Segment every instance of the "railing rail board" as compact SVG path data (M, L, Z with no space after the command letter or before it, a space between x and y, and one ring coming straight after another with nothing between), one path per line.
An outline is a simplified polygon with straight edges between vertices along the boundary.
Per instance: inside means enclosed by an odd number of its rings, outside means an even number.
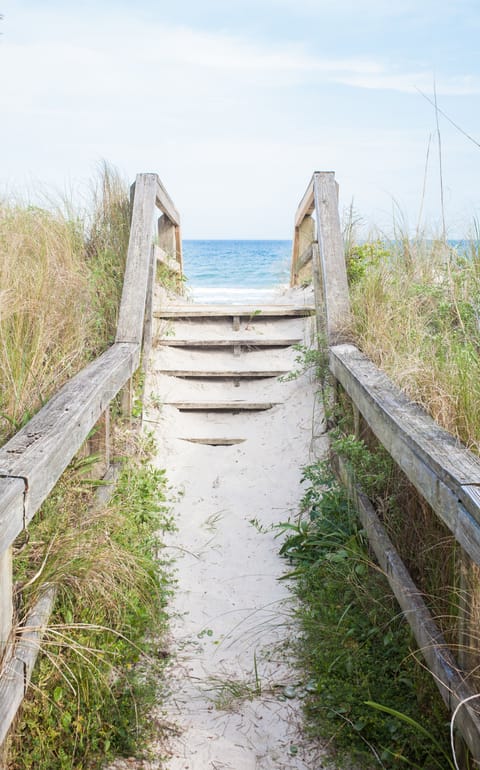
M18 638L12 641L12 581L11 546L15 538L28 524L102 415L106 413L113 398L127 384L129 393L132 375L139 365L143 342L145 355L149 348L153 315L151 305L156 261L153 250L155 208L159 207L175 229L176 256L181 268L181 251L179 215L156 174L138 174L132 190L132 219L121 303L115 344L62 387L25 427L0 449L0 573L2 581L0 603L0 654L5 649L0 676L0 745L3 741L25 693L55 597L55 589L49 589L31 610L26 622L18 631Z

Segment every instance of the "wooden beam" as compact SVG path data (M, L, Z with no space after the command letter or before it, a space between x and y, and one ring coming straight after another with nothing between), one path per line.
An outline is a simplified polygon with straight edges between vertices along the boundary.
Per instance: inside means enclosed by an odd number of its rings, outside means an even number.
M12 559L12 547L10 546L0 554L0 660L1 660L10 640L13 620L13 582Z
M311 215L314 210L314 193L313 186L314 178L313 175L302 198L298 206L295 216L295 227L300 227L305 217Z
M313 244L310 244L303 252L299 257L297 261L295 270L297 276L303 268L307 266L312 259L313 253Z
M166 401L165 404L176 408L182 411L231 411L235 412L240 411L262 411L271 409L277 402L257 402L237 401L234 400L230 401L206 401L202 402L182 401Z
M476 693L465 680L465 675L460 669L423 599L421 593L415 585L386 532L368 498L354 482L347 466L341 458L334 456L334 465L340 478L345 485L359 513L359 517L366 532L379 564L392 589L413 632L422 654L447 707L452 712L461 701ZM475 760L480 760L480 715L474 705L467 704L458 711L457 724Z
M26 484L24 478L6 478L2 477L0 480L0 553L3 553L13 542L17 535L21 532L24 527L24 501L26 489Z
M12 656L5 662L0 679L0 745L5 740L6 736L26 692L40 647L41 640L53 606L56 594L56 587L52 586L43 593L28 615L25 625L21 628L19 640L15 644Z
M170 271L176 273L180 273L181 271L180 265L178 261L174 260L164 249L158 246L154 246L155 260L166 266Z
M154 176L156 181L156 189L155 187L156 196L155 201L156 205L170 221L173 225L180 226L180 216L164 186L157 175L141 175L144 176Z
M330 370L358 408L374 433L406 475L431 506L476 564L480 564L480 497L477 490L480 485L480 460L459 443L453 436L443 429L418 406L409 401L403 393L368 358L352 345L340 345L330 349Z
M269 338L254 338L224 339L220 338L214 339L210 338L198 339L182 339L174 337L157 339L157 344L162 346L179 347L230 347L237 346L249 348L268 347L289 347L300 342L300 338L279 339Z
M247 440L243 438L186 438L181 437L180 440L191 443L198 444L213 446L231 446L243 443Z
M289 370L209 370L205 371L199 370L176 370L162 369L160 373L171 377L188 378L201 378L210 379L214 378L225 379L257 379L278 377L286 374Z
M0 448L0 476L24 480L26 487L25 497L24 524L29 522L57 481L107 406L138 366L140 349L138 345L125 343L115 345L75 376L6 444ZM6 522L4 526L11 536L16 529ZM4 521L2 500L0 522ZM1 533L0 541L5 539L5 534Z
M154 313L154 317L159 318L207 318L211 317L232 318L236 316L243 318L248 318L254 321L264 317L302 317L315 314L315 308L310 305L300 306L276 305L257 307L259 306L205 305L194 303L191 304L170 306Z
M124 342L141 344L143 335L144 314L148 285L151 252L153 244L153 233L157 179L156 174L139 174L136 179L132 219L123 288L117 328L116 342Z
M313 184L317 225L317 234L322 274L322 282L324 294L324 303L326 318L326 333L329 344L335 344L345 340L351 322L349 292L347 278L344 249L339 217L337 188L333 172L315 172L313 179Z

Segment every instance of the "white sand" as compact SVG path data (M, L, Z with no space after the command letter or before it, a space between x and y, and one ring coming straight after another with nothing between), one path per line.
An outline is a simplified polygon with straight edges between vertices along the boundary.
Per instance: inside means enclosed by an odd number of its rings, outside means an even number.
M170 692L163 717L180 731L169 747L171 757L163 766L171 770L218 770L225 768L269 770L316 770L322 767L320 748L305 741L301 734L301 699L287 700L282 694L284 686L300 684L301 676L294 669L287 643L297 632L292 617L292 600L285 582L277 580L288 567L278 556L280 541L271 527L295 514L301 494L301 467L325 450L321 410L309 374L287 383L272 379L241 382L182 380L161 374L162 368L242 368L279 369L292 367L296 354L290 350L257 350L235 357L229 349L210 351L158 347L153 350L146 386L146 426L154 429L159 449L158 466L167 469L169 481L179 497L175 509L179 531L167 541L170 555L175 555L178 586L171 606L173 663L168 673ZM280 402L272 410L254 413L180 413L168 400L237 399ZM310 337L311 319L290 319L276 323L256 318L236 334ZM233 335L231 321L219 320L203 324L189 321L169 325L177 338L203 336L224 338ZM243 439L242 443L226 447L205 446L181 440L189 438L217 437ZM298 291L276 297L281 303L311 302L311 298Z

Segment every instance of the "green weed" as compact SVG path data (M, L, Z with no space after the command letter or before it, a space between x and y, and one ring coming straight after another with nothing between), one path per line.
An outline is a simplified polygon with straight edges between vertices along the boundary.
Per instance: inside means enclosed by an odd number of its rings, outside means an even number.
M22 543L15 561L17 595L20 614L25 613L46 585L57 585L58 598L42 643L42 651L10 745L9 768L13 770L74 770L99 766L108 757L137 755L144 748L150 731L156 727L146 716L158 695L164 662L168 656L164 646L166 620L164 606L171 589L166 567L159 558L162 546L161 533L173 527L166 499L164 472L149 465L143 449L137 442L136 449L141 459L126 461L110 504L100 509L90 504L92 487L81 475L83 463L74 464L61 479L30 527L28 544Z
M314 690L306 699L306 712L310 731L318 738L327 739L332 750L371 767L372 757L379 766L393 768L403 764L424 768L436 768L448 750L447 718L430 678L415 661L412 655L410 632L385 579L371 560L365 535L342 489L336 482L327 464L320 463L304 468L304 480L307 484L299 521L280 524L280 531L287 535L280 552L292 564L288 577L294 580L293 587L300 600L299 617L302 633L298 643L298 655ZM428 743L412 726L390 714L367 707L365 701L382 703L413 720L419 718L438 743Z

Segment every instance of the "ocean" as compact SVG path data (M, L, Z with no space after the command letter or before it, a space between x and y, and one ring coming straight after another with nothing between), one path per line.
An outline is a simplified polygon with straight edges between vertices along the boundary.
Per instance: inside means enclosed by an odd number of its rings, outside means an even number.
M290 277L291 241L281 240L183 240L184 273L187 279L187 287L193 300L197 302L253 302L268 301L275 289L288 286Z

